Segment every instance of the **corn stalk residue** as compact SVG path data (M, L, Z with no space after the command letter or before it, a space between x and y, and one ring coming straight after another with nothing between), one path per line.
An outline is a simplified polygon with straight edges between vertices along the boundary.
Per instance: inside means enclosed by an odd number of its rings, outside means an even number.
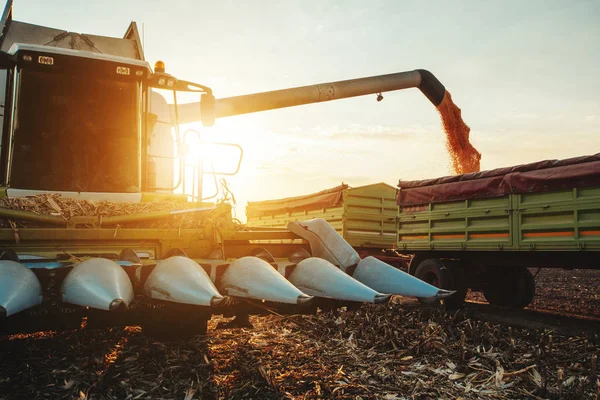
M461 110L453 101L449 92L446 90L443 100L437 107L441 117L447 140L446 146L451 158L452 168L455 174L462 174L480 171L480 163L481 155L473 146L469 140L470 128L463 120L461 114Z

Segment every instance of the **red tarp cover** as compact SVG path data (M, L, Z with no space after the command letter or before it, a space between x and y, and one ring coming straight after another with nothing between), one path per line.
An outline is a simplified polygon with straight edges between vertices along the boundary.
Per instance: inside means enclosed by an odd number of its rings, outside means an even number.
M249 202L246 211L247 217L255 217L269 215L279 214L297 211L322 209L323 208L329 208L341 206L343 197L343 191L349 187L346 183L339 186L312 194L300 196L281 199L253 202Z
M563 189L584 186L600 185L600 152L599 154L562 160L550 160L480 172L418 181L400 181L398 185L400 189L398 194L397 205L412 205L488 197L497 197L512 193L524 193Z

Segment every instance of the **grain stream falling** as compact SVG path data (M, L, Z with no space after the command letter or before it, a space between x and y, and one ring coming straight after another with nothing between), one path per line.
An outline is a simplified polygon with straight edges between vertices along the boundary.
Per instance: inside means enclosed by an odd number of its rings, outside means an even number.
M469 141L470 128L463 120L461 114L461 110L453 101L450 93L446 90L443 100L437 107L441 117L447 140L446 146L451 158L452 167L454 174L462 174L480 171L480 165L481 153L478 152Z

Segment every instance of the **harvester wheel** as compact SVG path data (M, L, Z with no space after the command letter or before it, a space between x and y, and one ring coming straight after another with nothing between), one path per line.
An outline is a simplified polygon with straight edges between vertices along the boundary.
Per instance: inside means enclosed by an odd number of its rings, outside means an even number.
M483 288L483 293L486 299L490 304L515 308L523 308L529 305L533 300L535 293L535 284L533 276L526 267L507 268L495 267L489 267L486 282Z
M455 309L460 307L463 303L466 296L467 286L464 270L458 262L432 258L422 261L415 270L415 277L441 289L456 290L455 294L448 298L444 299L443 303L446 309ZM439 300L428 298L419 298L420 303L430 305L439 303Z

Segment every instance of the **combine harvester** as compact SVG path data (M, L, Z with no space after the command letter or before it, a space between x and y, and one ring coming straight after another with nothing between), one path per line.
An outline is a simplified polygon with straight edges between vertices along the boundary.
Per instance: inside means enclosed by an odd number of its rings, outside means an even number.
M195 165L191 203L188 195L174 194L185 185L186 168L182 148L187 134L200 135L193 131L180 132L179 125L199 121L211 127L217 118L409 88L419 88L435 106L444 99L445 88L431 73L422 70L218 99L209 87L178 79L166 73L160 61L153 71L145 59L135 22L130 25L123 39L75 33L14 21L10 0L0 20L0 77L4 112L2 126L0 160L0 193L6 206L0 209L0 331L5 333L78 327L85 316L89 324L139 324L149 332L203 333L212 314L245 315L272 310L291 313L313 312L317 308L357 302L384 303L392 294L437 298L448 297L454 292L437 288L372 257L363 258L322 218L292 224L289 230L248 230L233 222L230 205L202 203L203 165ZM167 210L106 215L98 212L69 218L56 206L56 194L71 200L75 207L115 204L115 208L160 201L176 205ZM55 215L18 209L23 200L44 197L56 210ZM192 226L159 226L156 221L169 221L178 216L192 219ZM177 93L197 94L198 103L177 104ZM160 93L170 93L175 102L170 105ZM235 173L211 170L208 176ZM235 144L209 143L239 149Z

